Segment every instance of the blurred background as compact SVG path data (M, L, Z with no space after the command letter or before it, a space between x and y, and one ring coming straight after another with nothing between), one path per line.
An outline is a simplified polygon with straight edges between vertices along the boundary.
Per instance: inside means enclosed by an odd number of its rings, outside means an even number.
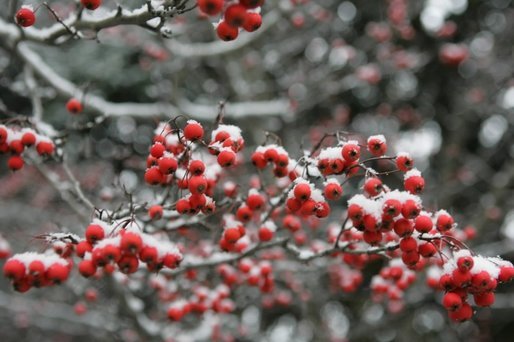
M213 118L204 124L212 128L219 101L230 103L254 101L287 103L282 114L258 116L251 111L237 120L246 141L245 156L247 160L254 146L264 142L264 131L277 133L293 157L316 143L327 131L344 130L357 137L380 133L386 136L393 151L409 151L428 182L422 199L427 207L448 209L461 227L474 226L478 236L469 245L477 252L514 261L514 3L510 0L428 0L348 1L268 0L263 7L263 27L254 34L243 33L234 43L218 41L210 21L195 10L169 20L172 37L167 39L139 27L121 26L100 31L98 40L72 40L58 46L30 45L53 70L79 86L112 102L168 102L194 116L194 108L208 108ZM314 265L297 277L310 300L301 300L298 293L283 291L284 302L265 309L258 294L242 289L236 293L237 311L221 318L188 320L179 327L169 323L175 341L211 340L212 321L220 331L220 340L261 341L509 341L514 331L514 285L500 285L494 307L478 310L471 322L451 324L439 299L425 284L422 276L407 293L404 309L390 314L386 304L372 302L368 282L377 265L366 268L363 288L352 294L331 290L326 269ZM76 275L66 285L16 294L5 279L0 277L0 335L4 341L124 341L153 340L140 332L124 302L114 295L109 281L87 281ZM42 80L36 82L44 104L43 119L65 134L64 149L73 171L97 207L109 207L111 199L121 196L120 183L143 200L152 199L154 192L143 183L144 161L159 117L129 117L107 118L98 124L91 124L97 114L86 110L81 116L70 116L64 107L67 100ZM87 223L73 211L34 166L11 174L0 156L0 232L15 252L44 250L44 245L35 236L53 231L82 231ZM0 114L4 120L15 114L31 117L33 111L22 62L0 39ZM76 303L84 301L84 293L92 287L99 293L97 302L88 302L86 314L76 315ZM2 21L12 21L11 10L20 6L22 1L4 1L0 6ZM63 17L76 6L72 1L47 1ZM54 18L41 7L36 27L54 24ZM160 300L149 291L140 291L139 295L147 304ZM142 1L118 0L125 9L140 7ZM115 5L107 0L95 15L100 16ZM46 166L61 175L59 164L49 162ZM391 185L400 184L400 179L394 175L386 179ZM158 319L165 320L162 311L150 312ZM182 113L169 113L168 119Z

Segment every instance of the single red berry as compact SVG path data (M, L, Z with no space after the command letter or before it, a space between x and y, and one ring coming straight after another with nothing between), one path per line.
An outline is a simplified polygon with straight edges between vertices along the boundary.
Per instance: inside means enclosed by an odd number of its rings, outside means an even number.
M425 184L424 178L420 176L410 176L404 180L404 188L408 191L413 194L418 194L422 192L424 188Z
M148 264L152 264L157 262L158 258L158 252L156 248L151 246L147 246L142 248L139 254L139 256L140 260Z
M120 245L121 250L127 253L131 253L134 254L139 253L142 247L143 243L141 236L139 234L132 232L125 232L122 236L121 238Z
M383 186L382 182L379 178L375 177L370 177L366 179L364 186L364 191L373 197L378 195L383 190Z
M357 221L362 219L363 217L364 212L362 207L356 204L351 204L348 208L348 217L353 221Z
M421 233L427 233L431 231L433 227L433 223L431 217L423 214L418 216L415 219L415 224L414 226L417 231Z
M420 244L418 248L418 252L421 253L419 254L425 258L429 258L435 255L437 251L435 245L429 242L425 242L427 243Z
M233 151L229 150L222 150L218 155L217 160L219 165L223 167L229 167L235 164L236 160L236 155Z
M259 13L251 12L247 12L245 16L244 22L242 26L245 31L249 32L253 32L257 30L261 27L262 23L262 18L260 14Z
M224 234L223 235L225 240L230 243L234 243L238 240L240 239L241 235L240 230L237 228L229 228L224 230Z
M95 264L94 264L92 260L83 260L78 264L78 269L81 275L87 278L93 276L96 272L97 268Z
M324 193L325 197L329 200L337 200L342 196L343 190L342 186L340 184L333 182L329 182L331 183L327 183L324 189Z
M83 108L82 104L79 100L75 98L71 98L66 104L66 108L70 114L78 114L82 112Z
M92 247L91 243L90 243L87 241L80 241L75 247L75 249L77 256L83 258L86 252L91 252L93 248Z
M311 194L311 189L309 184L305 183L298 183L294 188L294 194L295 198L301 201L304 201L310 198Z
M274 232L266 227L261 227L259 230L258 234L260 242L261 241L269 241L273 238Z
M437 214L436 227L440 232L445 232L449 230L453 227L454 223L454 221L452 217L448 214L443 212L438 215Z
M263 153L259 152L254 152L252 155L251 160L254 166L258 168L259 169L263 169L265 168L267 164L267 160L265 158Z
M401 213L402 205L400 201L395 199L389 199L384 202L383 207L383 214L385 214L391 217L395 217L399 215Z
M158 142L152 145L150 149L150 153L154 158L158 158L162 157L166 149L164 145Z
M396 158L396 165L398 169L404 172L406 172L412 169L414 165L413 159L408 154L404 153L403 154L399 154Z
M155 185L163 183L165 179L165 177L157 166L153 166L153 167L147 169L145 172L144 178L147 183L151 185Z
M477 293L473 295L476 306L485 307L491 306L494 302L495 300L495 296L494 292L484 292L480 293Z
M176 208L175 208L179 214L184 214L188 213L191 209L191 208L190 204L188 200L181 198L183 199L179 199L176 204Z
M235 28L242 26L245 21L246 16L247 12L245 7L239 4L235 4L228 6L225 11L224 18L225 22L230 26L234 27Z
M458 322L462 322L468 320L472 317L473 313L472 307L467 303L465 301L460 308L455 311L451 312L449 312L449 317L453 320Z
M168 318L173 321L180 321L184 315L184 311L180 308L176 307L170 307L167 312Z
M318 218L322 218L326 217L330 214L331 210L329 204L326 202L318 202L317 204L316 202L315 213Z
M39 155L49 155L53 154L55 148L54 144L50 141L41 141L36 145L36 149Z
M250 194L247 199L246 202L248 207L252 210L259 210L263 207L265 202L263 196L259 194Z
M203 176L194 176L189 179L188 183L188 187L189 191L193 194L203 194L207 190L207 186L208 186L206 178Z
M412 219L418 216L421 210L420 205L417 201L410 199L406 201L405 201L402 206L402 216L409 219Z
M187 140L193 141L202 139L204 134L204 130L202 126L197 122L193 120L189 120L186 125L184 129L184 135Z
M36 141L36 137L34 133L30 132L25 132L23 135L21 140L22 144L28 147L34 145Z
M463 272L461 271L457 268L452 273L452 277L454 284L458 287L464 287L470 284L472 280L472 274L468 271Z
M194 194L189 197L189 204L191 208L190 210L196 212L197 212L203 208L206 204L207 200L204 194Z
M90 10L94 10L98 8L101 4L102 1L100 0L80 0L82 4L86 9Z
M99 240L103 239L105 235L104 229L100 225L94 224L90 224L87 228L85 234L86 239L89 243L93 244Z
M449 292L444 295L442 302L443 305L448 311L453 312L461 308L461 307L463 303L461 296L453 292Z
M192 160L189 164L188 169L190 173L196 176L199 176L203 174L205 170L205 165L203 161L199 160Z
M368 151L372 154L377 157L381 156L385 154L387 150L387 146L385 138L383 136L379 135L380 136L372 136L368 138L367 145Z
M372 246L377 245L382 241L383 234L381 232L377 231L372 231L366 230L363 234L363 240Z
M400 240L400 250L404 251L402 252L407 252L416 251L417 249L418 248L416 239L413 239L415 238L408 236L410 237L405 237Z
M24 6L18 10L15 16L16 21L20 26L25 27L29 27L33 25L34 25L36 18L35 19L35 14L32 8L28 6Z
M311 215L315 213L316 211L316 202L312 199L306 199L308 200L304 201L300 209L300 213L305 216Z
M239 32L237 27L233 27L229 25L226 21L221 21L216 28L216 31L219 38L225 41L231 41L237 38Z
M412 233L414 229L412 221L408 219L402 218L401 218L394 222L394 230L397 235L401 237L407 236L411 234L413 234Z
M17 155L13 155L15 156L11 156L8 160L8 168L13 171L16 171L21 169L24 165L24 161L22 157Z
M174 173L177 169L178 165L177 160L171 157L165 157L158 158L157 163L158 167L161 174L166 175Z
M0 126L0 144L2 144L6 142L8 136L8 132L6 128Z
M457 259L457 265L459 269L461 272L465 272L470 271L474 264L473 258L470 256L463 256Z
M153 220L157 220L161 218L162 218L163 213L163 209L161 205L154 205L149 208L148 213L149 217Z
M224 0L198 0L197 3L201 11L209 15L213 16L221 12L223 8Z
M26 268L24 263L16 259L9 259L4 265L3 270L5 277L9 278L13 280L21 280L25 275Z
M56 284L59 284L65 281L68 277L70 269L67 266L60 263L54 263L47 269L46 276L49 280Z
M347 161L352 162L358 160L360 157L360 147L359 145L355 143L349 142L344 145L342 149L342 157Z
M121 272L125 274L129 274L134 273L138 270L139 262L138 258L136 256L132 255L125 255L121 257L121 258L117 263L118 266Z

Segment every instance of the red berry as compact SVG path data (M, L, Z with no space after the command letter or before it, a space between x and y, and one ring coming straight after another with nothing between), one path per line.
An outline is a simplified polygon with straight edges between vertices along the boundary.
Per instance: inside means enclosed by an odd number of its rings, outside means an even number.
M383 136L373 136L368 139L367 144L368 151L375 156L381 156L385 154L387 150L387 145L385 140Z
M363 240L369 244L372 245L378 245L382 240L383 235L381 232L377 231L372 231L366 230L363 234Z
M163 213L163 209L162 206L158 205L154 205L150 207L148 211L149 217L153 220L157 220L161 218L162 218Z
M408 219L402 218L395 221L394 226L394 230L397 235L401 237L407 236L411 234L413 234L412 233L414 229L412 221Z
M229 25L226 21L221 21L218 25L216 29L217 34L219 38L225 41L231 41L237 38L239 32L237 27L233 27Z
M344 145L342 149L342 157L347 161L352 162L358 160L360 157L360 147L359 145L355 143L349 142Z
M402 260L404 263L406 265L411 267L416 265L418 262L420 258L420 256L418 252L416 251L412 251L410 252L403 252L401 256Z
M457 265L459 269L461 272L465 272L470 271L474 264L473 258L470 256L462 256L464 257L460 257L457 261Z
M154 158L158 158L162 157L165 151L166 150L164 145L158 142L154 144L153 144L151 148L150 149L150 153Z
M254 152L252 155L251 160L254 166L258 168L259 169L263 169L266 167L267 163L263 153L259 152Z
M472 280L472 276L470 272L466 271L467 272L463 272L458 269L456 269L452 272L452 276L453 282L457 287L464 287L470 284Z
M477 293L473 295L476 306L485 307L491 306L494 302L495 300L495 296L493 292L485 292L481 293Z
M398 169L404 172L406 172L412 169L414 165L413 159L407 154L401 154L396 157L396 165Z
M207 200L204 194L194 194L189 197L189 204L191 208L191 210L196 212L197 211L201 210L206 204Z
M513 279L514 277L514 267L512 266L504 266L500 267L500 273L498 279L501 282L507 282Z
M0 126L0 144L2 144L6 142L8 136L8 132L6 128Z
M222 150L218 155L217 160L219 165L223 167L229 167L235 164L236 159L236 155L233 151L229 150Z
M188 187L189 191L193 194L204 194L207 189L207 181L205 177L203 176L194 176L189 179L188 183Z
M383 190L383 186L382 182L379 178L375 177L370 177L366 179L364 186L364 191L373 197L378 195Z
M22 137L21 141L23 145L27 146L31 146L34 145L36 141L36 137L34 133L30 132L25 132Z
M252 194L250 195L249 195L246 201L248 207L252 210L259 210L263 207L265 202L263 196L262 196L259 194Z
M224 230L224 234L223 235L225 240L230 243L235 243L241 236L240 232L238 228L229 228Z
M202 139L204 134L204 130L202 126L197 122L193 120L189 120L187 124L184 129L184 135L187 140L193 141Z
M22 157L15 155L13 156L11 156L8 160L8 168L13 171L16 171L21 169L24 165L24 161Z
M314 200L310 199L307 199L302 205L300 209L300 213L305 216L312 215L316 210L316 203Z
M170 307L167 312L168 318L171 320L176 321L180 321L184 315L184 311L182 309L175 307Z
M424 188L425 184L424 178L420 176L411 176L407 178L406 178L404 182L404 188L408 191L413 194L418 194L422 192Z
M242 26L245 21L246 16L247 12L245 7L239 4L235 4L227 7L225 11L224 18L225 22L229 25L235 28Z
M243 25L243 29L248 32L253 32L260 28L262 24L262 18L260 14L259 13L251 12L247 12L245 18Z
M49 141L41 141L36 145L36 149L39 155L49 155L53 154L55 147L53 143Z
M223 8L224 0L198 0L197 2L198 6L202 12L212 16L217 14L221 12Z
M117 263L118 266L121 272L125 274L130 274L136 272L138 268L139 264L138 258L136 256L132 255L124 255Z
M330 213L330 207L327 202L319 202L317 203L316 204L315 213L318 218L322 218L327 217Z
M139 252L141 250L143 243L141 236L139 234L132 232L126 232L122 235L120 243L120 248L125 252L135 254Z
M155 185L160 184L165 180L165 177L157 166L153 166L153 167L147 169L145 172L144 178L147 183L151 185Z
M298 183L294 188L294 195L298 200L303 201L308 200L306 199L310 198L311 193L311 189L309 184L305 183Z
M427 242L420 245L419 244L418 251L422 257L423 256L425 258L429 258L435 255L437 251L437 250L433 243Z
M85 277L89 277L93 276L96 272L97 268L95 264L90 260L83 260L78 264L78 269L81 275Z
M89 243L93 244L99 240L103 239L105 235L104 229L100 225L94 224L92 224L87 227L85 234L86 239Z
M331 183L327 183L324 189L324 193L325 197L329 200L336 200L340 198L342 196L343 190L342 186L340 184L333 182L329 182Z
M92 245L87 241L81 241L76 245L75 249L77 256L83 258L86 252L91 252L92 250Z
M383 209L383 213L391 217L395 217L399 215L401 211L402 207L402 206L401 202L395 199L389 199L384 202Z
M353 221L357 221L362 219L363 217L364 211L363 213L363 208L356 204L351 204L348 208L348 217Z
M445 213L441 213L437 216L436 227L440 232L445 232L449 230L453 227L454 223L454 222L453 218L449 215Z
M175 208L179 214L184 214L188 213L191 209L191 207L189 201L186 199L179 199L176 204L176 208Z
M463 303L461 296L457 294L452 292L449 292L444 295L442 302L443 305L448 311L453 312L461 308Z
M469 304L464 302L461 307L457 310L452 312L449 312L449 316L452 320L456 321L461 322L468 320L472 317L473 312L472 308Z
M409 199L409 200L405 201L402 206L402 216L409 219L412 219L418 216L421 210L420 205L419 203L413 200Z
M203 161L199 160L194 160L190 162L188 168L189 172L196 176L199 176L203 174L205 170L205 165Z
M81 103L78 99L74 98L71 98L66 104L66 109L72 114L78 114L82 112L83 108L82 104Z
M237 219L243 222L247 222L251 219L253 215L253 211L247 206L243 205L244 206L239 207L237 211L236 210L236 215Z
M28 27L34 25L35 21L35 14L31 7L26 6L28 7L23 7L18 10L15 16L16 21L20 26L24 27Z
M260 241L269 241L273 238L274 232L266 227L261 227L259 230L258 234Z
M402 252L407 252L416 251L417 249L417 240L412 237L405 237L400 240L400 250L404 251Z
M160 172L164 175L166 175L171 174L177 170L178 165L177 160L171 157L162 157L157 160L157 164Z
M59 284L65 281L68 277L70 269L67 266L60 263L54 263L47 269L46 276L49 280L56 284Z
M100 0L80 0L83 6L89 10L94 10L98 8L100 6L102 1Z
M139 258L144 262L148 264L152 264L157 262L158 256L158 252L156 248L151 246L147 246L142 248L139 254Z
M415 228L418 232L423 233L427 233L431 231L433 227L433 223L431 217L430 217L426 215L420 215L415 218Z
M25 271L26 269L24 263L18 260L14 259L9 259L4 265L3 270L5 277L9 278L13 280L21 280L25 275Z

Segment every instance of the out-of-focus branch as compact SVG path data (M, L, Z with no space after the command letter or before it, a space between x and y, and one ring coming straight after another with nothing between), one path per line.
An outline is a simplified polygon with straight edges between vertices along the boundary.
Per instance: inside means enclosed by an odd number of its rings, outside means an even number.
M216 105L200 105L192 103L184 99L179 100L177 107L169 103L115 103L107 101L101 97L90 93L84 96L83 91L74 84L58 74L47 64L43 60L39 55L32 50L24 43L19 43L16 48L19 55L23 61L32 67L37 75L43 79L57 91L61 96L70 97L84 98L84 106L95 113L105 116L123 116L144 117L148 118L157 117L168 117L174 113L183 113L193 118L200 119L211 119L216 117L217 113ZM236 118L240 118L252 116L280 116L291 114L288 101L284 99L276 99L278 100L260 101L254 101L226 104L226 117Z

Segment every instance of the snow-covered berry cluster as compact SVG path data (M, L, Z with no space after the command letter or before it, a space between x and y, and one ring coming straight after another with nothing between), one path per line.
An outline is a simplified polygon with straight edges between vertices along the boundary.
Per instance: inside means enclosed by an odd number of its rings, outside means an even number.
M38 133L33 129L29 128L9 127L4 125L0 125L0 154L10 154L7 164L12 171L20 170L24 165L23 153L30 147L34 147L38 154L42 156L48 156L53 154L55 150L55 146L52 140L46 136Z
M240 28L248 32L253 32L260 28L262 22L262 18L260 12L261 7L264 3L264 0L198 0L197 3L201 12L212 17L220 17L219 21L215 24L217 34L219 38L225 41L231 41L238 37Z

